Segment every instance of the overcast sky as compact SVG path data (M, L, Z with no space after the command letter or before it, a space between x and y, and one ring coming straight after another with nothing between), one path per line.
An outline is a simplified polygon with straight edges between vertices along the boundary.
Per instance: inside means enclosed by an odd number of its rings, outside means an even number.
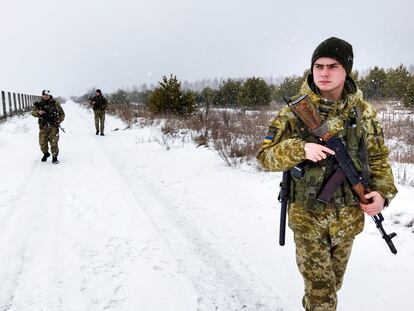
M0 90L38 94L45 87L57 95L82 95L89 87L96 86L107 92L122 88L159 81L162 75L173 73L181 80L195 81L204 78L232 78L253 76L276 77L302 73L309 66L312 52L319 43L330 36L336 36L346 40L353 45L355 57L354 68L363 70L377 65L384 68L414 64L414 0L350 0L346 1L302 0L257 0L253 1L235 0L66 0L1 0L0 19Z

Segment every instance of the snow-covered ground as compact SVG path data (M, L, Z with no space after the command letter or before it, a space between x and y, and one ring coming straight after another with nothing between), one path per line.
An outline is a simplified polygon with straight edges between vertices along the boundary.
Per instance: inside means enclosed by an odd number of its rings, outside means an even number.
M95 136L92 113L69 101L63 107L67 116L63 126L67 132L61 134L59 164L40 163L36 119L30 116L13 118L0 126L0 310L54 311L111 310L177 311L232 310L301 310L300 302L304 286L295 263L294 247L290 230L284 248L278 245L279 206L275 203L280 174L257 172L253 170L226 167L214 151L196 147L190 143L173 142L169 151L160 144L158 128L136 128L123 131L124 125L115 118L107 117L106 137ZM395 241L399 254L392 255L369 218L364 232L357 237L343 286L339 295L338 311L412 311L412 288L414 277L414 227L406 227L414 218L412 206L413 188L399 186L400 192L390 207L383 213L387 220L384 225L387 231L399 233Z

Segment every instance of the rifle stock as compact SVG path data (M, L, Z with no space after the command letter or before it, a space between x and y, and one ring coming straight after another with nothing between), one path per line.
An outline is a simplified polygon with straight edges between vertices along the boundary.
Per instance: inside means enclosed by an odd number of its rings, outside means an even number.
M303 95L293 102L289 102L288 105L295 115L299 117L304 124L311 130L315 130L319 128L322 124L319 112L309 100L308 95ZM328 132L322 134L321 139L325 141L329 140L333 136Z

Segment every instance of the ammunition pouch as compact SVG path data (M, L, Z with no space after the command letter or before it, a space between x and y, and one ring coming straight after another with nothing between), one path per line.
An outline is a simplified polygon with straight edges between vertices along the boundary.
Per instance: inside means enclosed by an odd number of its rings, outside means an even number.
M319 166L310 164L304 166L304 174L302 178L299 178L291 173L290 202L294 202L303 206L307 210L317 210L323 209L327 205L317 200L319 194L322 190L326 182L333 173L335 169L333 165ZM328 205L337 207L352 206L358 205L358 201L346 180L342 185L335 190Z
M310 164L305 164L302 169L303 169L303 174L302 178L291 172L291 190L290 192L291 196L290 201L297 203L305 207L306 210L311 210L323 208L323 204L317 201L317 196L324 182L325 178L326 166L318 166Z

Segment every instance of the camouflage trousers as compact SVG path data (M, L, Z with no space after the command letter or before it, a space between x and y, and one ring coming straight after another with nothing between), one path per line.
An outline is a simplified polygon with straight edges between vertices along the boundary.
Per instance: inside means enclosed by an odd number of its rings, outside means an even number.
M302 302L303 307L307 311L335 311L337 304L337 292L341 287L346 268L352 249L353 239L341 242L340 244L333 246L328 243L323 243L298 237L295 236L296 252L296 259L299 270L303 277L305 285L305 293Z
M105 114L105 110L95 110L94 113L95 124L96 132L99 132L104 133Z
M306 311L335 311L337 303L337 293L341 287L347 264L351 253L354 237L362 231L364 224L364 213L359 207L347 206L338 207L334 204L328 204L324 208L311 210L306 210L302 204L292 203L289 207L289 226L293 230L296 247L296 259L299 270L303 277L305 288L305 292L302 303Z
M40 128L39 133L39 144L42 152L44 153L48 153L49 151L49 144L50 142L50 146L52 155L58 155L59 151L58 145L59 137L59 129L56 127L49 127L48 126Z

